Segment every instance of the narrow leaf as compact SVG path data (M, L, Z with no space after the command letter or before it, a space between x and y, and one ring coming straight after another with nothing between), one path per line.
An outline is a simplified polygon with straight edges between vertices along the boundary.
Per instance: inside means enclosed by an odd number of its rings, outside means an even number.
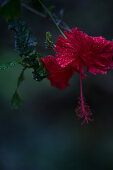
M23 68L23 70L21 72L17 82L17 87L11 101L11 104L12 108L17 109L20 107L23 102L23 100L20 96L18 92L18 89L21 84L24 80L24 72L26 68Z
M12 98L11 103L12 108L17 109L22 105L23 101L21 97L20 96L16 90Z

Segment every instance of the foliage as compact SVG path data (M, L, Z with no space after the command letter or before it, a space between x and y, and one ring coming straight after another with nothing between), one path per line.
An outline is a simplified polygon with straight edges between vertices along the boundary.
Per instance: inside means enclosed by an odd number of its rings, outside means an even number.
M11 103L12 108L17 109L22 105L23 101L23 99L22 99L17 91L16 90L12 98Z
M0 15L6 19L8 21L9 20L18 18L20 11L20 0L5 0L1 2L0 5Z
M37 43L35 38L32 34L31 31L25 22L18 20L14 21L13 21L9 23L9 29L10 29L14 31L15 43L15 47L16 49L19 53L21 58L24 58L22 62L21 63L23 67L30 68L35 69L33 70L39 69L40 65L40 57L41 55L36 51L36 47L35 49Z
M11 104L12 108L16 109L19 108L19 105L20 107L23 102L23 99L21 98L19 94L18 89L24 80L25 79L24 76L24 72L26 68L24 68L21 72L19 78L18 76L17 87L15 91L13 96L12 97Z
M17 88L13 96L12 102L12 106L17 107L19 107L16 105L22 103L22 101L19 96L17 91L21 83L24 79L23 77L24 71L25 69L29 68L33 69L33 77L36 81L40 81L48 75L45 69L43 64L40 60L41 56L36 50L36 46L37 44L36 39L32 34L30 29L24 21L19 20L16 20L9 22L9 30L10 28L13 32L14 31L15 44L15 48L19 53L20 57L23 59L20 63L24 68L20 75L18 79Z
M9 27L8 25L9 29L10 29L14 31L15 44L15 48L19 53L21 57L24 56L30 55L28 54L33 51L32 50L36 45L37 43L35 38L32 34L30 30L24 21L19 20L16 20L9 22Z
M38 52L37 53L36 46L37 44L36 39L32 33L30 28L28 26L25 21L21 20L20 13L21 2L22 3L26 5L24 6L29 5L27 8L28 10L30 5L30 9L32 12L32 9L42 13L44 12L43 16L48 17L46 18L51 18L54 23L61 34L65 37L65 36L59 27L57 23L57 22L60 24L62 16L63 16L63 11L60 12L60 20L55 14L53 18L51 11L54 7L55 6L51 5L47 7L43 4L43 0L3 0L0 4L0 14L7 22L8 20L8 27L14 34L14 46L20 57L19 59L5 64L0 66L0 70L3 70L8 69L16 65L16 64L20 64L24 67L23 68L18 79L17 86L13 96L12 99L11 103L12 107L17 108L21 105L23 101L20 96L18 90L21 84L24 80L24 71L27 69L32 69L32 76L34 80L39 81L40 81L47 77L49 74L45 68L44 64L41 60L41 58L45 58L45 56L44 56ZM53 42L51 40L52 36L50 32L46 32L46 38L45 45L49 50L53 50L55 46Z

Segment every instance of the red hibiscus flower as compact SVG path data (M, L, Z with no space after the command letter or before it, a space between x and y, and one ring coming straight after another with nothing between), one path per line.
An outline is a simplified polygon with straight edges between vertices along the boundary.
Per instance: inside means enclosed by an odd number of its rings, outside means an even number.
M81 31L80 32L78 28L72 29L72 31L65 31L64 33L67 38L65 38L60 35L58 41L57 39L56 45L54 49L56 53L56 57L50 56L50 55L46 57L46 59L43 58L41 59L49 73L48 79L50 80L52 86L54 86L60 89L64 89L65 87L69 86L69 81L72 76L76 70L80 75L80 98L79 105L75 110L76 114L77 113L78 117L84 118L83 124L84 122L88 122L88 120L93 120L88 116L92 115L88 105L84 102L84 99L82 89L82 78L85 78L86 76L84 73L84 67L88 68L87 69L87 72L91 72L91 73L96 75L97 73L106 74L108 70L112 69L113 67L113 42L109 41L108 41L102 37L93 37L89 36Z

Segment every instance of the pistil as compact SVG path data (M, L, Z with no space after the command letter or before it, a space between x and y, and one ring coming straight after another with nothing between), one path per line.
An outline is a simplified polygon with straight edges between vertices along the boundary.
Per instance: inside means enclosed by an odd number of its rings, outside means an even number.
M89 106L85 103L83 94L82 81L82 77L80 73L80 97L77 108L76 107L75 111L78 117L79 117L84 119L82 123L81 122L82 126L85 122L88 123L88 121L93 121L93 119L88 116L91 116L92 114Z

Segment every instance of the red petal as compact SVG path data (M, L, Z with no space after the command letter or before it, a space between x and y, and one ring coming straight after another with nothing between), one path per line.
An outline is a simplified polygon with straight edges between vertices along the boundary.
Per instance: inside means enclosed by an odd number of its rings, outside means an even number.
M73 75L75 70L71 67L69 67L61 68L58 64L55 57L48 55L50 56L46 56L46 59L42 58L41 59L44 64L50 75L47 77L50 81L52 86L54 86L60 89L64 89L65 87L69 86L69 81L72 76Z
M73 28L71 33L71 31L67 31L67 33L65 30L64 34L66 35L67 39L61 36L60 34L59 39L60 40L57 40L56 44L55 51L59 53L56 54L56 59L58 63L61 67L64 67L73 62L79 62L77 63L78 65L82 62L80 58L78 57L85 53L86 55L86 50L88 53L88 50L86 40L88 38L87 34L84 33L77 28L74 29Z
M93 41L93 43L91 47L90 48L90 55L88 57L87 62L86 60L87 71L92 72L90 73L97 74L99 71L102 74L106 74L108 70L112 69L113 67L113 62L112 58L113 54L113 42L108 41L105 39L101 37L92 37Z

